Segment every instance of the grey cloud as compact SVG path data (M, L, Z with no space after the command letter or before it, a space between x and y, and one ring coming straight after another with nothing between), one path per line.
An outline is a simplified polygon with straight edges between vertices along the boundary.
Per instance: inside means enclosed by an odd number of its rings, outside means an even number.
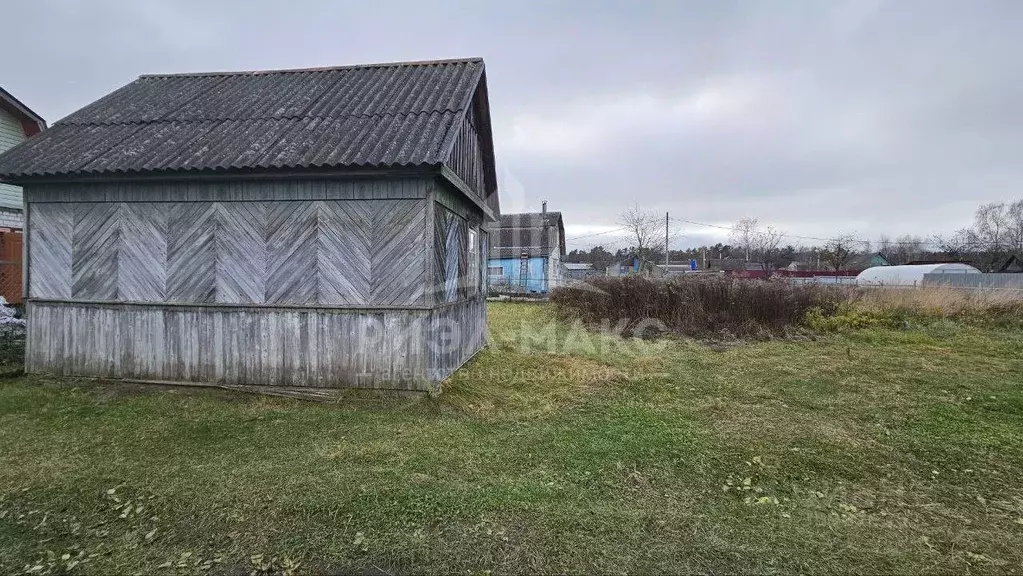
M796 234L825 235L853 229L864 235L941 232L965 225L977 203L1021 197L1023 170L1018 160L1023 138L1023 62L1023 42L1014 29L1023 18L1023 4L1014 1L920 0L630 2L471 2L467 1L342 3L324 0L300 2L110 1L39 1L6 7L6 17L37 26L18 26L9 42L25 48L4 63L0 83L52 121L144 73L213 69L255 69L478 55L487 58L499 166L521 186L504 186L505 206L536 207L542 197L564 213L570 236L582 225L613 227L621 209L634 201L697 221L726 223L745 214L775 223ZM713 231L690 229L689 242L713 237Z

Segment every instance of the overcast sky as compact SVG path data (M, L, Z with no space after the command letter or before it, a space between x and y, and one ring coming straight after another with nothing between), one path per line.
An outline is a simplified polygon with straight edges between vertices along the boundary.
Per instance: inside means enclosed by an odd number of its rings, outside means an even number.
M473 56L486 58L503 211L538 210L541 198L564 213L569 238L616 228L619 213L631 203L693 221L724 225L751 215L794 234L825 237L853 230L863 237L907 233L928 235L965 226L978 203L1023 198L1023 1L919 0L633 2L423 1L398 2L157 0L135 1L10 0L3 8L8 51L0 66L0 84L52 123L144 73L305 67ZM683 245L716 240L721 231L682 223ZM610 234L575 241L576 246L623 242Z

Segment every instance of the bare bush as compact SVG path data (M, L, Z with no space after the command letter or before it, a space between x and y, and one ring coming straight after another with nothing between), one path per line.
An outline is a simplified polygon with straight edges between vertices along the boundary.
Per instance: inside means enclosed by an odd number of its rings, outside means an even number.
M815 285L793 285L783 282L763 281L722 277L682 277L654 281L643 277L597 278L582 287L557 288L550 297L561 317L579 319L588 324L627 322L629 326L635 326L645 320L660 320L670 331L690 336L703 337L726 331L737 336L759 335L765 332L780 334L792 326L800 323L811 309L818 309L830 314L846 297L844 291L834 287Z

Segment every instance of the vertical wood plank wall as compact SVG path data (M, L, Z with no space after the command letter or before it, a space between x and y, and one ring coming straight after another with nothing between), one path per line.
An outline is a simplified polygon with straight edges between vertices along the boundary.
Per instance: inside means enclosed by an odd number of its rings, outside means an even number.
M460 367L485 345L486 323L486 304L485 293L474 296L451 305L441 307L431 311L427 330L428 364L431 380L435 382L441 381Z
M89 377L280 386L339 387L361 387L416 390L431 389L424 338L429 310L358 311L305 308L278 308L177 306L128 304L83 304L29 301L28 308L27 371Z
M430 180L400 179L387 181L308 180L34 185L25 189L29 212L29 331L26 362L28 371L102 377L270 385L425 389L446 376L482 347L485 318L482 296L464 293L435 311L431 309L448 298L433 299L433 270L444 270L446 262L434 263L434 214L447 213L434 192L441 186ZM430 344L442 319L475 322L478 326L460 327L459 346L436 353ZM467 213L450 221L454 228L464 231ZM456 233L463 249L465 234ZM448 206L462 201L445 198Z

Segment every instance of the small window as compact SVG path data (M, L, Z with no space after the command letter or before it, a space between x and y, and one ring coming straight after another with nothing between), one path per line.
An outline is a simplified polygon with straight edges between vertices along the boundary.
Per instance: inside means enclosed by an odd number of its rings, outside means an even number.
M494 277L498 277L503 275L504 271L503 267L497 266L488 267L489 276Z
M478 233L476 229L469 228L468 233L468 244L467 248L468 252L468 277L466 281L471 293L479 290L479 273L480 269L479 258L479 254Z

